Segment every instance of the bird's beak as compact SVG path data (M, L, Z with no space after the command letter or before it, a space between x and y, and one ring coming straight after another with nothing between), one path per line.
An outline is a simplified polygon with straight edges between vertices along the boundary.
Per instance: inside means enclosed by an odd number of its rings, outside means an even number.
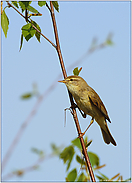
M62 81L57 81L59 82L66 83L66 80L60 80Z

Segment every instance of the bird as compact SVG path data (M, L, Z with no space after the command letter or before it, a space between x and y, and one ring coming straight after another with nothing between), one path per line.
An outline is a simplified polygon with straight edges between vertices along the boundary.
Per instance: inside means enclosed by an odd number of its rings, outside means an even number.
M107 121L111 123L111 121L108 115L108 113L102 101L99 96L95 91L94 89L90 87L87 83L82 77L75 75L73 75L66 77L64 80L58 81L64 83L69 91L72 95L74 99L79 110L84 112L83 117L86 117L86 115L90 115L92 118L90 124L83 134L83 136L89 127L94 121L95 120L98 124L100 127L103 137L105 143L108 144L112 143L115 147L117 145L114 139L111 134L107 124Z

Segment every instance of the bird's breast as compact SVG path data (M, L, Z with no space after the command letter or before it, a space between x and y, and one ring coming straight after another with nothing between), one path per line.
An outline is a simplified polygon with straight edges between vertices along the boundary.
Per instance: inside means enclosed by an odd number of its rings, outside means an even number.
M78 106L84 113L89 115L93 117L95 116L93 109L93 106L92 106L88 97L86 98L75 95L76 96L73 96Z

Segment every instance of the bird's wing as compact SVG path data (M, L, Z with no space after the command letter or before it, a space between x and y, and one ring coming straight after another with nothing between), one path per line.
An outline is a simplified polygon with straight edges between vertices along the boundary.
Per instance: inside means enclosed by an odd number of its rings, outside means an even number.
M107 120L111 123L111 122L106 109L102 101L97 93L90 87L90 91L88 91L88 96L90 100L90 102L98 108L103 114Z

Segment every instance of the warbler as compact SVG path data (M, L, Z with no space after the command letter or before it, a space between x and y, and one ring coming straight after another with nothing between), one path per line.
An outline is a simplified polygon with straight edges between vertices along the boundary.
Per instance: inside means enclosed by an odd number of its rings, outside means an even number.
M111 124L111 121L109 117L106 109L102 101L99 96L87 83L83 78L79 76L73 75L74 76L69 76L63 80L58 82L61 82L65 84L72 95L76 103L78 108L84 112L84 116L89 115L92 117L92 118L91 122L89 126L93 123L94 119L98 124L100 126L103 137L105 143L108 144L112 143L115 147L116 145L116 143L109 130L106 120L108 120ZM88 128L87 128L84 133L85 135L85 133Z

